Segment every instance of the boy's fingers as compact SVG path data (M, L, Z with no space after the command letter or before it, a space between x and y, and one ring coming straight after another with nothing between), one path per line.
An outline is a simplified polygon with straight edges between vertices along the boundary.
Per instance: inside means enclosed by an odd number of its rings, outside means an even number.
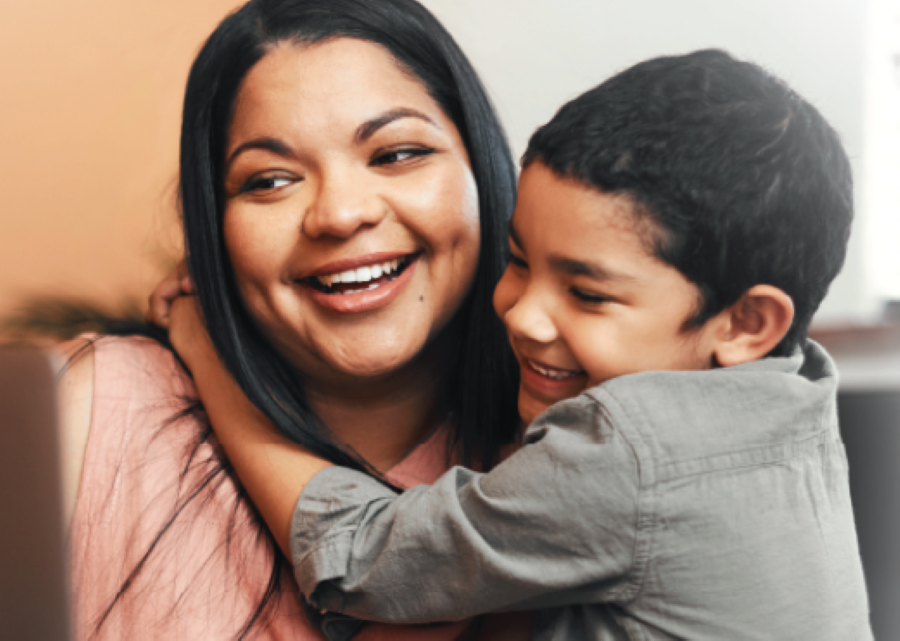
M183 261L160 282L149 296L146 317L147 321L167 329L169 328L171 306L173 301L179 296L193 293L193 287L187 274Z
M194 294L193 285L188 272L186 260L182 259L176 266L170 276L174 279L178 280L182 289L182 293L187 294Z
M181 284L176 280L167 280L160 283L148 297L148 306L146 318L149 322L164 328L168 328L169 322L169 314L172 301L181 294Z

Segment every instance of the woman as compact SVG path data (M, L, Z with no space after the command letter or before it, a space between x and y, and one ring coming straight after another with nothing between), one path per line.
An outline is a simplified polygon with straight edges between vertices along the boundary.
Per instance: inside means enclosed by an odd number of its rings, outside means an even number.
M253 0L218 26L193 64L186 91L181 148L181 191L188 264L215 349L249 398L288 438L338 463L380 474L400 486L439 476L456 452L462 461L490 466L515 432L515 386L506 342L491 309L491 293L502 269L501 247L514 190L514 169L498 122L476 75L450 37L415 0ZM75 618L78 638L317 638L300 610L290 574L194 404L192 385L169 351L146 339L100 338L87 358L74 359L65 384L70 394L70 478L80 481L71 534ZM427 629L434 638L452 638L462 627ZM402 632L374 628L362 634L402 639Z

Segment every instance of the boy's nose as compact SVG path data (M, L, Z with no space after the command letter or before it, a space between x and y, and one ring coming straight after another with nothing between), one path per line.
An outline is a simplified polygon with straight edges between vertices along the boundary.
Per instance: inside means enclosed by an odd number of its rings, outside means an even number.
M384 219L388 211L388 206L364 181L354 180L352 176L330 176L320 182L312 202L308 207L302 222L302 229L305 235L313 239L327 236L347 238L363 226L375 226Z
M547 303L536 293L525 293L506 313L503 319L511 336L517 339L532 341L545 344L554 342L558 337L558 331L551 317L546 311L544 303Z

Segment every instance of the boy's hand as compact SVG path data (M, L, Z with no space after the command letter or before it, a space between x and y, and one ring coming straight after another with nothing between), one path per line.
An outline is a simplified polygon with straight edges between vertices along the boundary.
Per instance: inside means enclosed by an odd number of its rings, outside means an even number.
M193 286L187 273L186 266L183 259L156 287L148 299L148 308L146 314L146 320L151 323L167 329L170 325L170 314L173 302L180 296L192 295L194 293Z

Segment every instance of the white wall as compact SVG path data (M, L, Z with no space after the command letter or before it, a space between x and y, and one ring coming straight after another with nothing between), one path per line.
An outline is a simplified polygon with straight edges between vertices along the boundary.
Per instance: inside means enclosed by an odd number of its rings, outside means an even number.
M863 209L867 217L866 235L864 241L867 251L865 257L867 279L875 294L900 301L900 252L897 245L900 240L900 0L869 0L866 27L866 57L864 129L865 164L867 169L860 184Z
M863 114L865 0L554 0L422 0L455 36L481 74L492 95L507 128L514 152L520 155L531 132L551 117L560 104L631 64L656 55L682 53L705 47L719 47L769 68L819 108L841 134L859 182L863 172L864 133ZM819 321L834 322L871 318L878 308L876 293L865 277L866 270L862 240L865 236L865 214L858 217L846 266L820 311Z

